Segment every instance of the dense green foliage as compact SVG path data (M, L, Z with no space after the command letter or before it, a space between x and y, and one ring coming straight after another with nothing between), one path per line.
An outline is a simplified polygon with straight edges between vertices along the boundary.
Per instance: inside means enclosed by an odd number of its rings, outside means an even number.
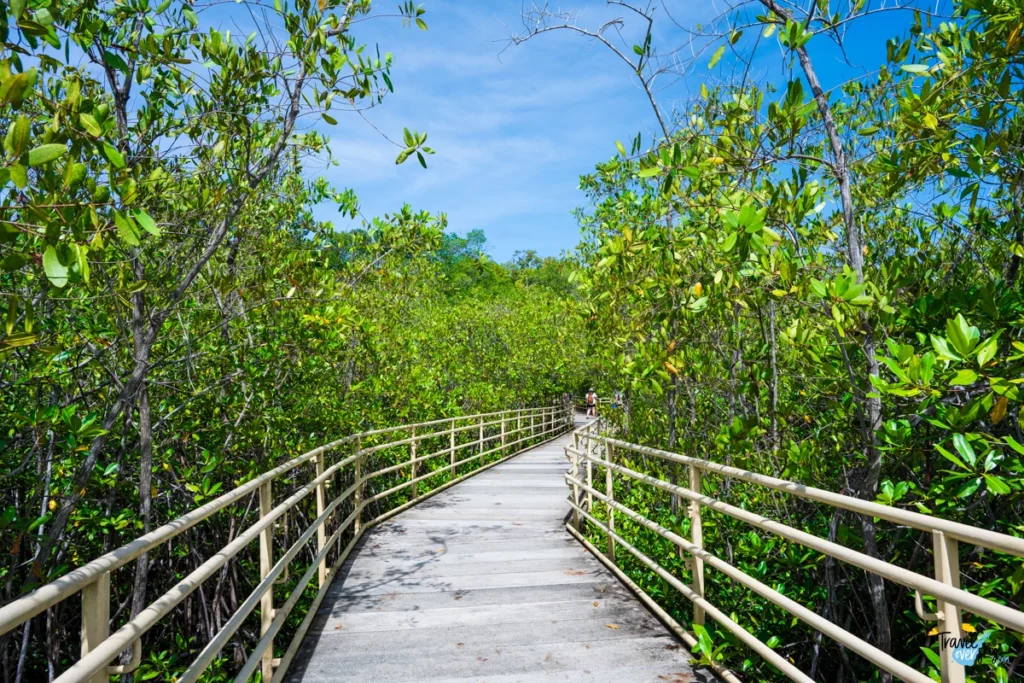
M743 1L692 35L713 68L734 61L747 66L667 116L655 103L654 80L681 51L656 52L651 14L639 10L647 35L626 59L655 106L663 135L646 149L640 137L581 181L591 203L579 213L584 238L572 262L520 251L508 265L487 258L483 233L447 234L445 218L404 208L346 231L317 219L313 207L333 202L347 222L359 216L357 199L311 174L310 158L331 155L325 130L341 111L381 105L392 90L391 56L358 43L352 28L371 13L370 0L212 3L13 0L0 11L0 129L5 135L0 177L0 287L5 324L0 344L0 540L5 602L314 446L366 428L549 402L592 381L603 397L622 389L626 402L609 417L628 439L1010 534L1024 531L1024 457L1020 386L1024 372L1024 153L1022 12L1011 0L960 0L947 13L915 13L907 35L890 38L883 67L826 93L815 70L822 44L841 43L844 27L884 10L862 3ZM764 582L937 679L937 639L914 613L912 593L717 514L705 513L705 547ZM703 492L924 574L932 572L932 541L926 534L781 496L741 483L708 476ZM708 569L708 598L818 681L890 681L857 657ZM168 624L149 633L140 679L171 680L252 588L254 554L244 553ZM125 622L234 535L252 511L249 500L208 527L117 572L114 583L115 625ZM0 639L3 681L46 680L77 655L77 604L69 600ZM961 543L962 586L996 601L1019 607L1024 578L1021 561ZM970 627L991 637L970 679L1003 682L1022 675L1024 637L970 616ZM615 494L629 506L686 535L689 525L678 502L648 486L623 484ZM699 655L723 662L757 682L779 675L709 622L710 643ZM645 530L620 520L621 533L682 578L689 573L675 549ZM621 566L685 624L691 606L621 552ZM248 625L219 659L210 680L229 676L259 632ZM754 58L784 60L788 80L773 85L750 77ZM406 130L397 161L427 164L426 134ZM675 481L685 473L641 458L629 465ZM398 15L412 28L426 29L421 8L403 2ZM218 28L227 16L253 33L243 38Z
M227 3L193 8L190 3L13 1L0 11L0 130L7 132L0 178L0 286L7 325L0 340L0 477L3 601L12 599L312 447L361 430L455 415L545 404L580 383L582 344L569 337L566 273L557 263L528 261L502 266L484 257L482 235L468 241L445 233L446 219L405 208L345 232L314 218L313 207L331 201L348 220L358 217L357 198L309 175L307 158L328 156L327 138L314 127L334 124L334 111L378 106L392 88L390 57L356 42L352 24L370 16L370 0ZM182 614L148 634L139 679L169 680L211 636L253 587L255 553L247 552L190 600ZM125 622L233 537L253 508L251 499L176 543L114 574L113 627ZM0 639L0 667L4 681L46 680L78 657L78 600L68 600ZM215 677L229 674L255 636L246 626L215 669ZM398 164L411 156L426 166L425 134L407 131ZM400 11L404 22L426 30L422 9L405 2ZM216 27L222 25L251 27L248 38Z
M791 80L779 88L744 79L711 88L674 117L670 136L645 153L636 143L583 179L594 206L580 213L585 234L575 279L584 286L593 351L605 359L599 394L625 389L626 407L612 416L628 439L1018 536L1024 528L1024 453L1020 386L1024 372L1021 198L1024 191L1024 123L1019 106L1024 81L1020 7L1000 0L964 0L946 21L917 14L908 34L888 41L888 60L879 71L826 94L818 89L813 49L839 35L834 29L871 8L809 2L802 17L789 5L765 1L740 6L704 32L725 42L707 47L713 67L729 47L745 60L779 49L792 63ZM708 550L934 678L938 638L914 613L913 592L708 511L703 532ZM932 540L928 534L779 495L739 482L709 476L703 492L919 572L932 574ZM711 601L818 681L891 680L861 659L710 569L707 591ZM961 585L993 600L1020 607L1024 567L1019 559L960 543ZM976 633L993 632L968 680L1004 681L1021 675L1022 636L966 614ZM646 486L624 487L616 493L636 509L684 533L689 526L667 494ZM774 680L779 674L709 621L715 650L707 652L757 680ZM618 561L687 623L691 607L646 569L621 552ZM627 536L682 577L689 575L669 542L624 521ZM644 459L631 464L673 480L686 474ZM654 54L648 42L635 48L642 61Z

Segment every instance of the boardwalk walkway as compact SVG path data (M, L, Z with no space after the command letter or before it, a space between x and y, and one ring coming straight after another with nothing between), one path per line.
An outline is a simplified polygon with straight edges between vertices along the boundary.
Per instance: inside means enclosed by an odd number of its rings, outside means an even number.
M562 477L568 465L562 449L572 436L562 436L465 481L382 524L369 532L331 587L286 678L292 683L355 682L539 683L589 681L597 683L679 683L712 679L690 669L686 649L592 556L564 530L567 490Z

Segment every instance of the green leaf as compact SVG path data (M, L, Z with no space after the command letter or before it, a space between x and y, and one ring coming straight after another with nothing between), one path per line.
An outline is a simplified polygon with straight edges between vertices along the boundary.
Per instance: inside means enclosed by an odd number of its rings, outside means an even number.
M901 66L901 69L906 72L914 74L921 74L929 72L929 68L927 65L917 64L907 64Z
M111 68L121 72L128 76L129 73L129 69L127 64L124 59L114 52L104 51L102 57L105 64Z
M691 624L695 635L697 635L697 642L694 649L698 650L706 657L710 658L713 651L713 643L711 638L705 627L699 624Z
M93 115L87 113L83 113L79 115L79 120L82 126L88 133L94 137L101 137L104 131Z
M944 457L955 464L962 469L968 471L972 470L966 464L955 455L938 444L937 444L933 447Z
M1010 486L1000 477L993 475L985 474L984 477L988 490L995 495L1007 494L1011 492Z
M999 332L989 338L978 347L976 359L980 369L988 364L995 355L998 349L998 342Z
M70 163L65 166L63 188L70 189L79 186L85 179L88 173L88 168L85 164L79 163Z
M1018 442L1011 436L1003 436L1004 443L1005 442L1018 453L1021 455L1024 455L1024 446Z
M322 112L321 117L328 123L332 125L337 125L337 120L325 112Z
M929 648L925 647L920 647L921 650L932 664L932 665L938 669L942 669L942 664L939 655Z
M844 279L840 279L839 282L841 286L837 286L837 290L843 300L849 301L861 295L862 292L866 289L866 285L862 283L849 283Z
M715 49L715 54L711 55L711 61L708 62L708 69L714 69L717 64L719 59L721 59L723 54L725 54L725 45L720 45L716 51Z
M132 246L140 246L140 241L138 231L134 223L131 218L120 211L114 211L114 217L115 223L119 237L126 243Z
M738 233L734 232L730 232L726 237L722 246L723 250L728 253L734 248L737 242L738 238Z
M10 12L16 20L21 18L27 3L27 0L10 0L9 6Z
M15 296L10 298L7 310L5 325L5 331L6 335L10 336L16 323L18 312L19 299Z
M17 188L22 189L28 185L28 167L22 164L15 164L9 167L10 177Z
M26 332L19 332L11 335L0 341L0 350L25 346L33 344L38 340L38 336L34 334Z
M112 165L119 169L124 169L126 164L124 157L119 150L112 145L106 142L103 142L103 151L105 156Z
M776 32L777 26L775 23L772 23L767 25L763 32L763 37L770 38Z
M954 495L959 498L967 497L975 493L981 485L982 479L981 477L977 477L964 484Z
M157 237L161 236L161 231L152 217L149 216L146 212L141 209L136 209L132 212L137 223L147 232Z
M21 115L10 126L7 137L5 141L5 149L10 157L15 159L21 156L27 147L30 134L30 121L27 116Z
M155 13L158 15L162 14L163 12L167 10L171 3L171 0L162 0L155 10Z
M88 245L72 244L75 252L79 275L86 284L88 284L90 280L90 269L87 257L89 249Z
M952 344L955 350L963 357L968 356L976 345L980 337L978 328L970 325L961 313L955 319L946 320L946 337Z
M43 165L61 157L67 152L67 147L63 144L47 144L34 148L28 152L28 165L31 167Z
M619 152L623 157L627 156L626 151L624 147L620 141L616 141L616 145L617 149Z
M978 378L977 373L969 369L962 369L954 376L950 382L950 384L958 386L966 386L974 383Z
M59 288L66 286L68 279L68 268L60 263L57 253L53 246L49 246L43 253L42 260L43 267L49 281L55 286Z
M950 361L948 360L958 361L962 360L961 356L950 348L945 338L932 334L930 338L933 348L939 360Z
M0 103L7 103L20 104L29 90L33 89L37 76L36 69L33 68L25 72L11 76L0 83Z
M708 64L708 68L714 68L725 52L726 46L723 44L716 50Z
M193 28L197 27L199 23L198 17L195 11L188 7L185 7L182 11L183 15Z
M660 175L662 170L659 166L654 166L639 170L638 177L643 178L648 178Z
M955 434L953 440L955 448L965 461L969 463L972 468L977 464L977 456L973 448L963 434Z
M0 263L0 268L5 272L12 272L19 269L29 262L29 258L25 255L17 252L12 252L5 257Z

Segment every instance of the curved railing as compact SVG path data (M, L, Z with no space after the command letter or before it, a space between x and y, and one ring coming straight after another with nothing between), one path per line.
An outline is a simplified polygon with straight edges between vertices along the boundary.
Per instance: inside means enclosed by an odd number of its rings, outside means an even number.
M573 428L574 415L568 404L457 417L370 431L342 438L296 457L175 520L0 608L0 635L13 630L54 605L81 593L81 658L54 680L60 683L76 681L107 683L110 675L132 672L142 659L142 637L248 545L259 541L259 582L176 681L183 683L197 681L245 622L259 607L260 637L233 680L246 682L258 668L264 681L281 681L334 575L368 528L476 473ZM228 508L256 495L259 500L259 518L117 631L109 633L111 573ZM276 556L274 527L311 496L315 498L315 518L281 554ZM319 588L282 657L274 658L274 641L315 575ZM316 536L315 554L303 575L292 585L288 568ZM276 500L272 485L282 481L295 487L283 500ZM274 586L287 582L292 587L283 603L276 604ZM111 662L130 647L131 663L112 666ZM409 489L407 501L391 505L387 501ZM367 484L384 481L384 489L366 494ZM421 456L418 452L431 444L445 446ZM448 458L440 467L436 459Z
M962 636L961 610L983 617L1020 633L1024 633L1024 612L960 589L958 542L963 542L1024 558L1024 539L880 504L696 458L629 443L602 433L602 421L596 420L574 432L573 445L565 447L572 466L566 476L573 516L566 528L626 583L680 636L692 646L696 642L692 634L679 625L615 565L616 548L622 548L694 603L692 623L704 625L705 613L792 680L813 683L811 678L704 598L704 568L708 565L904 682L931 683L932 679L703 549L701 509L708 508L914 590L916 611L922 620L939 622L937 632L949 632L955 639ZM934 577L922 575L702 494L702 477L707 474L728 477L812 501L931 533L933 538ZM689 501L690 539L683 537L615 500L615 482L617 477L649 485ZM686 559L692 578L688 586L616 532L615 522L619 514L674 544ZM621 464L628 453L686 466L689 471L688 486L680 486L637 471ZM964 683L965 667L953 660L953 647L940 648L942 682ZM584 535L583 522L593 525L607 540L606 551L598 550ZM937 600L936 612L926 613L922 597L926 595ZM727 680L738 681L730 671L717 672ZM595 500L602 504L599 514L592 506Z

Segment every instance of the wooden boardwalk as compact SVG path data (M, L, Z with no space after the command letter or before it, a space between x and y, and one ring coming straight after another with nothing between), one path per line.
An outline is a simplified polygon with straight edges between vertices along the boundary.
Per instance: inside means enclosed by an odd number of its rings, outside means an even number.
M687 650L606 569L564 530L568 490L563 479L568 464L562 449L572 437L566 434L459 484L369 531L330 589L285 680L295 683L348 682L544 683L564 681L679 683L712 680L707 674L691 671Z

